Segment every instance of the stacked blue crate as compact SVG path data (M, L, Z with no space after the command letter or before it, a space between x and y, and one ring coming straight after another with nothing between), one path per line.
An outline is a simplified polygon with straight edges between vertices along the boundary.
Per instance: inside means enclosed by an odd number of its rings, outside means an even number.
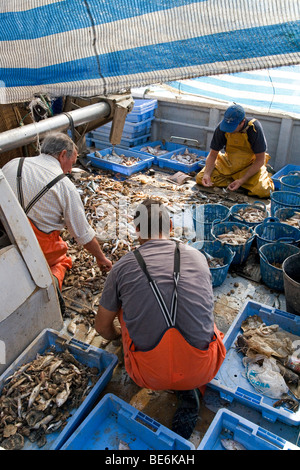
M151 128L154 117L155 108L157 107L157 100L137 99L132 110L127 116L124 125L121 141L118 147L127 149L145 143L149 140L151 133ZM111 146L109 139L112 123L112 121L94 130L87 135L87 146L94 146L98 149L105 149Z

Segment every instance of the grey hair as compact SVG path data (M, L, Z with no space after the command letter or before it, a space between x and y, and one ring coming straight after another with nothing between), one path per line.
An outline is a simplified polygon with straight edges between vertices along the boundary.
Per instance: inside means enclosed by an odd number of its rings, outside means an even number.
M65 150L67 151L67 158L71 158L75 151L79 150L70 137L66 134L58 132L59 133L51 133L47 134L42 143L41 148L41 153L47 154L57 158L62 151Z

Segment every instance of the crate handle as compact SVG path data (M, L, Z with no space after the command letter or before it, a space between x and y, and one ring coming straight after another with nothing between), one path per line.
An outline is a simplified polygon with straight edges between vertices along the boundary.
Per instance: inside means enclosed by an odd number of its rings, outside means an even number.
M173 139L178 139L183 140L183 143L186 144L188 140L189 141L192 142L196 142L196 147L199 147L200 149L200 144L198 140L189 138L186 138L178 136L172 136L170 137L170 141L171 143Z
M268 223L276 222L280 222L279 218L277 217L267 217L266 219L265 217L263 224Z

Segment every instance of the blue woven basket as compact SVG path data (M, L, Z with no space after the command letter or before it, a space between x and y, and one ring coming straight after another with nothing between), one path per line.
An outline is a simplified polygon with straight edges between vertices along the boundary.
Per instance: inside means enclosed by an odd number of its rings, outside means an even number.
M276 191L271 193L271 216L273 217L275 214L276 210L280 209L281 208L289 208L291 209L300 210L300 194L296 192L286 191Z
M256 241L258 249L265 244L272 243L279 241L284 243L296 245L300 240L300 230L295 227L289 225L281 222L277 217L267 217L263 223L256 226L254 230L256 237Z
M230 231L235 227L241 228L245 228L251 233L251 237L243 244L238 245L234 245L226 243L221 243L229 248L233 251L235 255L232 261L232 264L240 264L244 262L247 258L249 254L251 246L255 236L253 229L245 224L234 222L223 222L219 223L213 223L212 227L211 232L213 240L221 241L217 237L222 234L226 233Z
M214 241L200 241L193 243L188 243L193 247L197 249L203 253L207 258L207 254L215 258L223 258L224 265L219 267L210 267L210 271L212 276L212 283L213 287L217 287L221 285L225 280L231 263L234 257L234 252L227 246L223 245L218 239Z
M262 280L266 285L272 289L280 291L284 291L284 285L283 272L282 268L277 267L272 264L278 263L282 265L285 259L292 255L300 252L300 250L298 247L284 243L278 242L263 245L259 250L260 262L260 267Z
M279 221L283 223L287 223L286 220L294 216L295 213L300 211L294 210L296 209L283 208L281 209L276 210L275 215L275 217L279 219Z
M290 191L300 193L300 172L290 172L289 174L281 177L280 180L280 186L282 191Z
M263 212L264 216L264 217L268 217L268 212L264 203L260 201L256 201L252 204L246 203L233 205L230 210L229 220L232 221L243 223L252 228L255 228L257 225L261 223L261 221L255 222L249 222L241 217L238 213L239 210L242 209L246 208L251 207L259 209Z
M211 235L212 224L216 219L220 222L225 221L229 217L230 209L222 204L201 204L196 206L193 210L193 218L196 235L196 240L211 240L213 239Z

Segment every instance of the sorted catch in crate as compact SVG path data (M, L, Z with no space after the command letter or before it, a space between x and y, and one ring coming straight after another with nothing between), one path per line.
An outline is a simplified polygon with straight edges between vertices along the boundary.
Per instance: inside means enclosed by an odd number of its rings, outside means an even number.
M261 222L265 219L266 215L266 211L262 209L249 206L249 207L242 208L237 211L234 215L239 217L243 220L249 223L252 223Z
M79 407L99 378L99 370L94 367L89 367L81 363L67 350L60 352L52 350L42 355L38 354L34 360L21 367L10 377L6 379L0 398L0 445L6 449L19 449L24 448L26 437L32 442L36 442L38 447L43 447L47 442L47 435L64 427L71 412Z
M300 212L295 211L295 213L290 217L285 219L281 219L280 221L287 224L295 227L300 229Z
M219 258L213 257L207 260L207 261L210 268L216 268L224 266L224 258Z
M242 444L235 440L231 439L221 439L221 443L223 447L227 450L246 450L246 449Z
M171 160L174 160L184 164L189 164L187 165L193 164L202 159L195 153L191 152L187 149L183 152L185 153L175 153L171 156Z
M140 151L148 153L155 156L160 156L164 155L170 151L166 150L165 150L161 148L161 145L158 145L153 147L151 146L146 146L141 148Z
M115 152L114 151L105 155L101 155L100 153L96 151L94 155L103 160L104 160L122 165L129 166L131 166L139 162L141 160L137 157L127 157L123 154L120 154L120 155Z
M255 361L258 365L262 366L264 359L269 359L275 362L275 368L284 380L286 385L296 399L300 399L300 361L297 356L297 345L300 339L299 337L282 329L276 324L266 325L258 315L252 315L242 322L241 327L243 333L237 337L236 344L237 349L245 355L247 359ZM292 411L299 409L293 403Z
M216 237L223 243L226 243L234 245L238 245L246 243L248 239L249 239L253 236L252 235L249 229L245 228L240 228L236 226L233 226L233 230L226 230L224 234L220 234Z

